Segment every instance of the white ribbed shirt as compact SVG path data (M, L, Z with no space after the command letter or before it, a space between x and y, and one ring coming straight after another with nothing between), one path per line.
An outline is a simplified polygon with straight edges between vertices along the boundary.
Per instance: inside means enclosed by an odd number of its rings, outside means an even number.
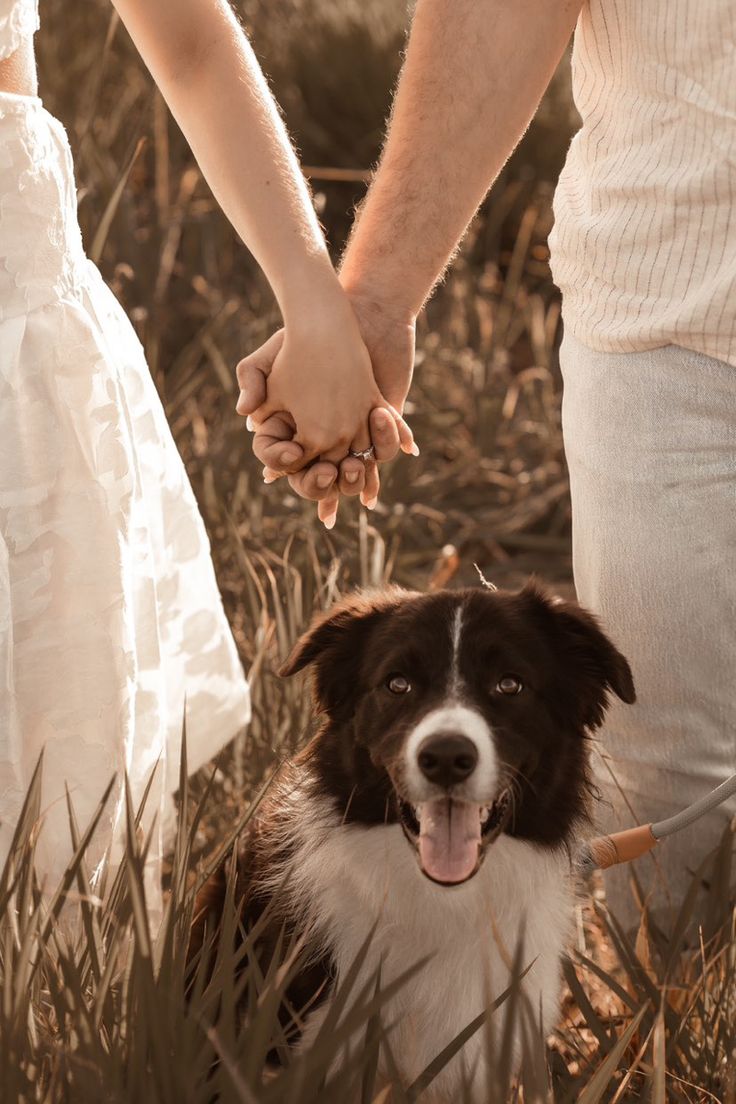
M736 0L588 0L576 27L572 61L573 95L583 123L572 143L555 197L555 225L550 238L553 277L563 293L564 322L578 340L595 350L626 353L674 343L736 365Z

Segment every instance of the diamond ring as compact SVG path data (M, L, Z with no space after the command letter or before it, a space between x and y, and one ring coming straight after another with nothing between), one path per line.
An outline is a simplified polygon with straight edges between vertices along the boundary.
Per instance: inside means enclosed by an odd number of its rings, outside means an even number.
M365 461L375 458L375 450L372 444L371 446L363 450L358 450L350 449L348 455L357 459Z

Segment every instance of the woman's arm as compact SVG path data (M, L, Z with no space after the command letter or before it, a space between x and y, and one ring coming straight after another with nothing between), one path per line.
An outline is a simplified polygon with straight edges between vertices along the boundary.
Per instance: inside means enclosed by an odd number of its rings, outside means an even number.
M285 315L324 293L335 296L337 281L302 173L277 107L251 47L226 0L112 0L193 151L205 177L225 213L264 271Z
M246 37L226 0L113 0L116 7L181 128L219 204L264 271L274 291L284 318L286 336L270 371L266 402L252 414L257 425L279 410L289 412L296 423L295 444L284 444L284 468L299 467L317 455L342 459L350 447L367 447L369 410L383 403L354 314L334 272L303 176L276 105Z
M38 90L32 36L24 39L16 51L8 57L0 61L0 91L29 96L36 95Z
M404 67L399 81L381 162L360 212L342 266L341 277L362 327L382 393L400 407L410 384L413 362L413 322L451 257L479 203L526 128L570 38L582 0L417 0ZM317 498L316 475L325 473L327 464L292 477L292 484L300 493ZM274 440L257 436L254 449L273 471L280 472Z

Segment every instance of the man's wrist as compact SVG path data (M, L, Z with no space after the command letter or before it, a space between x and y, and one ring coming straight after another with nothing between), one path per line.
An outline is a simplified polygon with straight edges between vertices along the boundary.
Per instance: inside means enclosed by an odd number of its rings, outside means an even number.
M339 280L350 301L360 303L362 307L380 314L398 324L414 326L418 312L392 283L383 281L380 276L360 277L349 271L341 270Z

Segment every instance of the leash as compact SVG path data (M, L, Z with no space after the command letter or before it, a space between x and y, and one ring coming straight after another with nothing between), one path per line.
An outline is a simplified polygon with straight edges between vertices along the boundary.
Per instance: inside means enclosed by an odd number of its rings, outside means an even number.
M585 878L596 869L603 870L615 865L635 860L652 850L662 840L688 827L714 808L723 803L736 793L736 774L733 774L713 790L675 815L662 821L639 826L609 835L594 838L583 844L579 856L580 872ZM493 591L499 590L497 586L485 578L479 564L473 563L482 586Z
M586 842L581 849L580 860L582 874L587 875L596 869L606 869L614 865L631 861L649 852L662 840L690 826L704 815L736 793L736 773L709 793L673 816L660 822L637 826L611 835L597 837Z

